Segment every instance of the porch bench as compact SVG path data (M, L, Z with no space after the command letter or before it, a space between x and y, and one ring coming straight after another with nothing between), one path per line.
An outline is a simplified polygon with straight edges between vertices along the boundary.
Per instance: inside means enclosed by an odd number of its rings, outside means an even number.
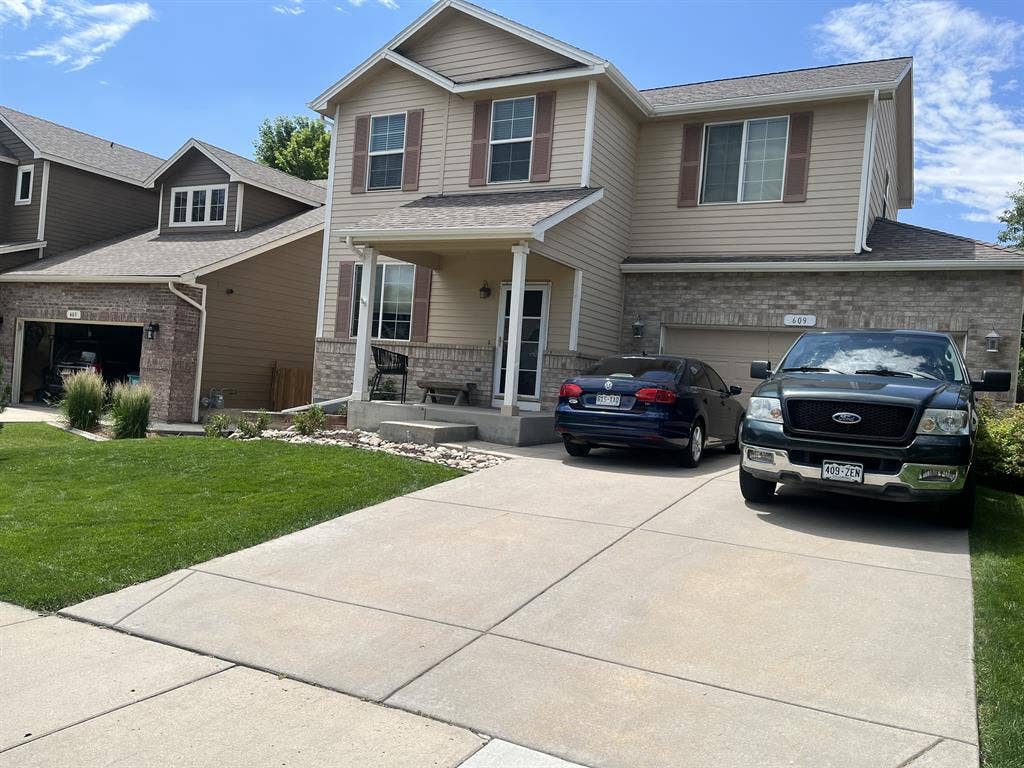
M472 391L476 388L476 384L472 382L461 382L460 381L430 380L417 380L416 384L424 391L420 403L426 403L428 396L435 405L439 398L446 401L450 401L455 405L470 405L472 400Z

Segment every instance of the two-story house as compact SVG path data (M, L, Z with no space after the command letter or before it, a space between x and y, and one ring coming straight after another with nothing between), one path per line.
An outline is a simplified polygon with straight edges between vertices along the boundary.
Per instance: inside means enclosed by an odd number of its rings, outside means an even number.
M474 382L480 406L499 408L505 416L552 407L562 378L599 357L623 351L685 353L712 361L729 381L749 389L749 360L774 359L807 327L904 327L945 330L959 340L973 369L1017 367L1024 253L896 222L898 212L913 204L913 99L911 58L873 61L638 91L611 62L461 0L442 0L310 104L334 121L323 272L318 310L314 398L351 397L349 421L372 426L366 401L372 344L409 354L412 376ZM994 330L1003 340L994 353L985 338Z
M167 161L6 107L0 107L0 332L4 382L12 385L15 402L34 402L46 394L62 356L85 353L108 380L135 376L154 387L153 419L168 422L197 421L203 400L224 393L227 407L252 408L308 402L322 247L325 189L192 138ZM306 392L289 401L281 386L286 368L299 394L305 378Z

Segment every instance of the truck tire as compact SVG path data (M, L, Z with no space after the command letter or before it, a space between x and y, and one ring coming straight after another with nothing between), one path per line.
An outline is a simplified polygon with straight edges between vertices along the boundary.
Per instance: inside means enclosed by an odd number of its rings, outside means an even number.
M767 503L773 500L775 495L776 486L776 482L759 479L741 467L739 471L740 488L743 498L747 501L754 503Z
M969 529L974 522L976 486L974 473L970 472L965 483L963 490L958 494L943 501L940 506L940 510L945 521L952 527L964 529Z

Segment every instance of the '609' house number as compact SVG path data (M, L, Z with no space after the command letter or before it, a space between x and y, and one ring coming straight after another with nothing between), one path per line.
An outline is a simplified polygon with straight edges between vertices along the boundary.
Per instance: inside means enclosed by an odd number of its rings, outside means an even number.
M784 317L784 326L809 327L814 327L816 324L816 315L804 314L786 314Z

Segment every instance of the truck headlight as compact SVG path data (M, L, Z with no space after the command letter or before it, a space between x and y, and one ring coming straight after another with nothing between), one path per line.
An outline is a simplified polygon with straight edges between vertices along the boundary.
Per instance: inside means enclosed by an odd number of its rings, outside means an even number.
M783 423L783 418L781 404L779 398L761 397L751 397L748 407L747 414L748 419L776 423Z
M934 435L964 435L969 434L969 414L968 410L946 409L925 409L918 424L917 434Z

